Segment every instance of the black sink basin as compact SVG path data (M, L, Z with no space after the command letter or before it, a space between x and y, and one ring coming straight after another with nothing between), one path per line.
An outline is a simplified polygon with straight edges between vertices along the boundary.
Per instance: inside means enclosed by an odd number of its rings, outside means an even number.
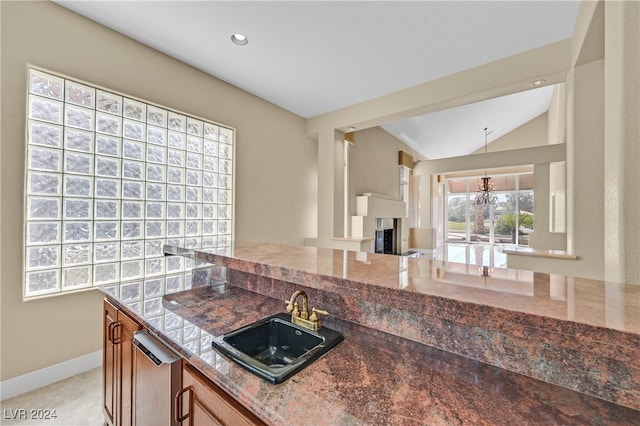
M265 318L254 323L215 338L212 342L212 346L249 371L272 383L280 383L305 367L320 357L343 340L343 336L339 333L323 326L319 331L315 332L290 322L291 315L282 313Z

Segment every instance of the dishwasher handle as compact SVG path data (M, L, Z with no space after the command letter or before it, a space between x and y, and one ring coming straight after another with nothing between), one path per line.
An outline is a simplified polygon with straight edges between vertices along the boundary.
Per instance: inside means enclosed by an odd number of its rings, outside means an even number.
M164 364L170 364L179 361L180 359L175 353L153 336L146 330L142 330L134 332L133 345L155 365L159 367Z

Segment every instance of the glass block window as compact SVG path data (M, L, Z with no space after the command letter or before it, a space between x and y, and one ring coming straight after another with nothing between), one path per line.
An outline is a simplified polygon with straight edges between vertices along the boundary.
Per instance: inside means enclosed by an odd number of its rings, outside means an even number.
M191 248L229 246L233 231L234 131L230 128L79 81L31 67L27 99L27 141L25 239L25 274L24 297L30 298L181 272L186 267L178 257L164 257L162 248L165 243Z

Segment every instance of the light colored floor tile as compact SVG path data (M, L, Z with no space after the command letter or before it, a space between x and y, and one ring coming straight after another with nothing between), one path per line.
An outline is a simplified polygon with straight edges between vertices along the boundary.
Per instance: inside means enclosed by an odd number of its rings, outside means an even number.
M104 421L102 410L101 368L97 368L16 397L0 402L1 411L0 424L5 425L44 425L87 426L98 426L103 425ZM50 414L55 411L56 417L45 419L36 417L46 414L48 409Z

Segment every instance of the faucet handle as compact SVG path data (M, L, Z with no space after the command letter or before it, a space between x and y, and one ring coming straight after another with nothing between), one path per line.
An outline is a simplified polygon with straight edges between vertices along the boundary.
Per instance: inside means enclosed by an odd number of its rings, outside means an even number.
M319 318L317 314L327 315L331 315L330 314L328 311L316 308L317 307L313 307L311 317L308 319L311 321L319 321Z

